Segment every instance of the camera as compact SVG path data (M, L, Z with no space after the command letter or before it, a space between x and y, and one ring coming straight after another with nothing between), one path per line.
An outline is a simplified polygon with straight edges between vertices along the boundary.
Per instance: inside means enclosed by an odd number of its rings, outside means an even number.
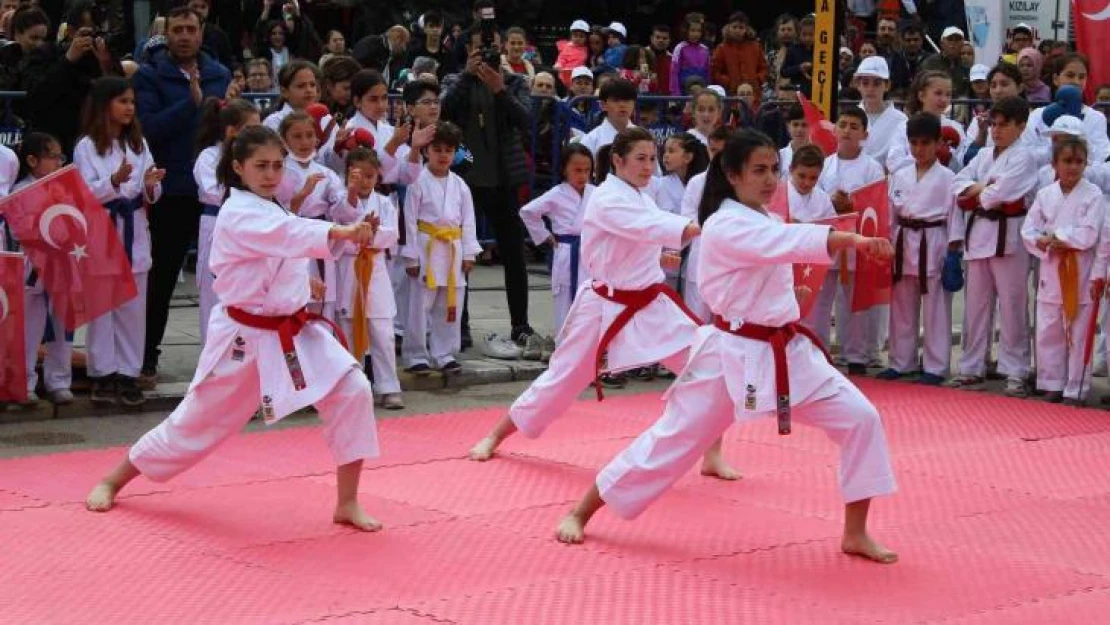
M501 63L500 56L500 51L494 47L495 41L495 36L497 29L495 11L493 7L480 8L480 30L482 39L481 58L483 63L494 69L498 69Z

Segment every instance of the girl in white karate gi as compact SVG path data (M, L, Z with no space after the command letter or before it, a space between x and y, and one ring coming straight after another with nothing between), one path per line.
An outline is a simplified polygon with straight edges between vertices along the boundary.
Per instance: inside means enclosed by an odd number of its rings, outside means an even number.
M1091 164L1100 164L1110 158L1110 139L1107 135L1107 123L1105 115L1098 110L1084 104L1081 108L1081 119L1085 136L1089 146L1089 158ZM1039 167L1052 162L1052 143L1048 131L1051 124L1046 124L1043 117L1048 107L1041 107L1031 112L1022 139L1023 144L1029 149ZM1053 81L1057 89L1066 85L1076 86L1080 92L1084 92L1089 76L1089 62L1084 55L1077 53L1065 54L1055 62L1057 70L1053 75Z
M578 396L603 371L622 371L658 362L674 373L683 369L691 342L700 323L686 313L678 295L665 284L661 263L664 248L681 249L701 232L695 221L659 210L646 191L657 165L653 135L641 128L629 128L619 133L612 145L613 172L595 192L584 215L582 261L592 282L578 294L563 327L560 342L552 356L547 370L519 397L490 433L470 450L470 458L479 461L489 460L503 441L518 430L533 439L566 412ZM737 479L740 475L724 463L719 440L705 455L702 472L726 479Z
M349 203L347 187L336 173L316 160L318 140L313 119L304 112L292 112L283 119L279 128L279 133L288 150L285 163L285 170L275 197L289 211L301 217L341 223L349 223L357 218L357 210ZM330 258L316 260L312 265L313 276L326 284L326 294L320 303L312 306L329 319L335 320L336 284L335 260Z
M697 285L697 268L701 238L695 238L690 244L686 260L682 268L682 278L684 283L683 298L690 310L700 319L705 320L710 315L708 307L701 298L700 291ZM698 207L704 190L707 172L703 170L690 178L684 191L680 205L680 215L696 223L698 219ZM725 143L734 131L727 126L719 126L709 135L707 153L710 160L722 149Z
M724 101L721 95L709 89L704 89L693 100L693 117L694 127L687 132L708 148L710 134L721 125L724 106Z
M348 340L348 344L354 357L361 362L369 354L374 387L378 400L383 407L393 410L404 408L396 366L395 338L393 326L396 309L387 259L388 251L397 241L399 229L397 211L389 198L375 191L382 168L374 149L359 146L347 153L348 202L357 207L359 221L373 215L380 223L376 236L369 246L361 248L350 244L337 261L337 321Z
M274 201L284 164L281 139L272 131L262 126L245 128L228 147L220 166L220 182L231 190L221 208L212 243L211 261L219 303L212 312L208 337L188 394L168 418L145 435L131 448L126 459L93 488L86 501L87 509L100 512L110 510L120 490L141 473L153 481L167 481L201 461L248 422L260 404L267 424L314 404L323 423L323 434L337 464L337 501L332 520L371 532L382 526L362 509L356 497L363 459L378 457L379 452L370 385L356 363L327 327L323 327L304 309L310 300L310 259L334 256L347 242L368 246L374 238L376 221L340 225L294 216ZM277 330L279 325L296 326L306 321L299 331Z
M1028 104L1020 97L1007 97L993 103L990 116L995 148L981 150L953 181L952 191L967 220L964 246L967 268L962 345L957 374L947 382L951 387L976 387L983 382L992 339L993 320L996 300L1001 333L998 348L998 373L1007 376L1005 394L1018 397L1026 396L1025 380L1030 366L1030 346L1028 304L1029 255L1021 241L1021 229L1028 200L1038 181L1036 164L1020 138L1029 114Z
M925 71L918 74L909 87L909 96L905 105L905 115L912 115L922 111L937 116L942 125L942 136L943 142L938 157L945 166L957 173L963 166L963 155L967 148L968 140L963 126L945 116L951 102L952 88L951 78L947 73L935 71ZM885 170L892 173L903 167L913 166L915 161L912 157L903 122L894 129L894 136L887 152Z
M74 147L74 164L99 202L111 213L131 265L139 295L113 311L90 321L87 327L87 366L93 385L90 398L95 404L109 405L118 403L128 407L138 407L147 401L137 382L142 364L146 317L146 296L147 278L152 262L150 232L144 204L155 204L161 196L161 183L166 171L156 167L135 113L134 92L126 78L106 77L95 81L91 90L83 126L84 135Z
M961 250L965 226L962 212L957 209L951 189L955 174L939 162L936 156L937 144L942 140L939 119L926 113L919 113L911 117L905 128L916 166L903 168L890 175L889 194L892 224L891 239L895 246L894 279L891 301L889 368L879 373L877 378L891 380L918 371L918 349L922 310L924 314L924 346L922 383L934 385L941 384L950 373L952 318L952 295L942 287L941 278L947 252Z
M581 231L586 207L596 188L589 182L593 169L593 156L587 148L579 144L571 144L563 148L559 168L562 182L521 208L520 217L536 246L546 243L550 244L552 257L551 278L554 308L554 329L558 343L565 320L581 284L588 282L581 260ZM544 223L544 216L551 221L551 231Z
M694 175L704 172L708 166L709 160L708 150L705 144L691 133L685 132L669 136L664 145L662 160L664 176L653 178L650 190L657 206L661 209L674 214L681 214L681 205L686 186ZM680 268L666 270L667 279L672 288L679 287ZM669 250L673 255L678 251Z
M1069 136L1055 142L1053 159L1058 181L1038 192L1021 231L1023 242L1029 253L1040 259L1036 309L1037 388L1048 392L1046 399L1053 402L1066 401L1077 404L1086 398L1079 393L1089 391L1091 370L1084 362L1084 352L1092 308L1092 291L1089 280L1100 276L1092 272L1096 254L1095 250L1104 217L1104 195L1099 187L1083 178L1088 158L1086 143L1083 139Z
M308 61L297 59L282 67L278 78L280 99L274 111L265 116L263 125L277 131L285 117L294 112L305 112L308 107L318 102L322 80L322 74L316 65Z
M633 519L685 473L703 451L733 423L779 414L780 432L789 432L790 418L823 429L841 448L840 483L846 506L842 551L887 564L898 558L867 534L866 523L871 497L893 493L896 488L880 416L864 395L829 363L824 352L799 327L799 311L793 288L792 263L830 263L834 252L850 249L888 259L893 251L888 240L833 231L828 225L786 224L764 210L779 183L778 156L773 140L760 133L744 130L730 140L711 166L701 212L707 216L699 272L702 294L714 313L714 323L699 329L688 364L666 396L666 406L660 419L604 468L580 505L560 523L556 537L566 543L582 542L586 523L606 503L624 518ZM776 386L778 366L789 382L785 388ZM776 343L783 360L775 364Z
M198 198L202 206L197 246L196 285L199 293L200 331L200 341L202 348L205 343L210 312L217 302L212 286L214 276L209 266L209 261L212 237L220 207L226 196L226 189L217 181L216 171L225 146L246 126L260 125L260 114L253 104L246 100L236 99L225 101L213 97L207 99L202 107L201 128L197 140L198 153L194 163L193 172L198 190Z
M38 381L36 369L39 345L45 342L45 357L43 362L44 386L52 403L59 405L72 404L72 338L68 336L62 318L50 314L48 297L40 279L28 259L25 263L24 297L25 323L25 348L28 396L28 404L33 405L39 399L35 393ZM32 132L23 136L19 154L19 180L10 188L13 193L58 170L65 164L65 156L57 139L46 133ZM7 231L6 224L0 220L4 227L0 235L0 249L19 251L18 243ZM47 340L47 334L52 334L52 340ZM47 322L51 328L47 332Z
M407 190L404 220L406 242L401 251L409 282L409 299L402 354L407 371L426 376L433 367L454 375L462 370L456 357L461 341L460 327L466 280L477 256L483 250L477 240L474 207L470 189L462 178L449 170L462 139L462 131L452 123L440 121L435 127L435 133L426 150L427 164L420 176Z

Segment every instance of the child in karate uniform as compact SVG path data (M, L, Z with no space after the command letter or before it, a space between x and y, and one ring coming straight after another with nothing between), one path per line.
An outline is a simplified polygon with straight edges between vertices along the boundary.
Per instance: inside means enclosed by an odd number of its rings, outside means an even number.
M828 194L818 187L818 183L826 159L818 146L809 143L793 153L792 162L788 163L789 178L787 182L787 193L789 213L792 222L810 223L835 217L836 211ZM830 345L833 307L839 289L837 272L828 271L812 307L802 323L813 331L824 345ZM843 346L847 331L846 327L838 326L838 338Z
M1057 181L1039 191L1022 227L1021 234L1026 250L1040 260L1036 308L1037 387L1047 392L1047 400L1054 402L1065 401L1077 405L1085 399L1080 390L1089 391L1091 369L1084 364L1084 352L1092 307L1092 290L1089 283L1095 261L1095 247L1103 223L1105 202L1101 189L1083 178L1088 156L1086 142L1080 138L1067 136L1061 140L1054 140L1053 160Z
M798 104L794 103L785 108L784 120L790 139L789 143L779 150L781 171L781 175L784 180L789 179L791 174L791 165L794 153L804 146L810 144L810 130L808 122L805 117L804 109Z
M406 243L401 250L410 282L408 310L402 353L406 370L419 375L427 375L433 367L447 373L460 373L461 367L455 356L461 345L460 323L466 279L482 249L476 238L474 208L469 186L449 169L462 139L462 131L452 123L440 121L436 124L434 136L426 149L427 162L424 170L407 191L405 205Z
M996 298L1001 331L998 349L998 372L1007 377L1005 393L1017 397L1026 397L1025 381L1030 365L1030 347L1028 305L1029 256L1021 241L1021 227L1029 197L1037 183L1037 170L1033 158L1019 142L1029 114L1028 104L1020 97L1006 97L994 103L991 110L991 132L995 145L992 149L985 148L954 178L952 190L967 222L965 238L967 269L963 331L963 350L958 366L958 374L947 383L954 388L979 386L983 381L990 347Z
M774 141L760 133L744 130L731 140L711 166L701 212L714 214L706 220L699 270L701 292L714 314L713 323L700 329L687 366L667 395L663 416L599 473L595 484L574 511L563 520L556 533L560 542L581 543L587 521L605 504L625 519L635 518L684 474L691 464L735 421L748 421L778 413L779 433L789 433L792 419L821 428L841 447L841 489L846 503L842 551L883 563L893 563L898 557L868 536L866 524L871 498L896 491L882 422L873 404L829 363L810 333L798 324L799 310L793 289L792 262L829 263L834 252L851 249L889 259L892 249L888 240L832 231L828 225L786 224L763 208L773 195L779 175ZM787 387L775 386L779 374L786 374ZM782 394L789 398L785 406L777 401Z
M964 235L964 217L956 207L951 188L955 174L937 161L936 150L941 138L941 124L934 115L918 112L905 125L911 153L915 160L915 167L905 167L891 174L889 193L892 222L891 239L895 246L894 279L891 301L889 368L879 373L877 378L891 380L918 371L918 347L921 314L924 310L924 349L922 383L934 385L942 383L949 374L951 349L951 318L952 296L941 284L941 275L949 251L959 252Z
M891 87L889 65L884 57L877 55L862 59L852 78L852 84L861 94L860 106L868 116L868 136L864 146L864 152L881 164L886 163L887 154L898 130L904 127L908 117L884 97Z
M699 253L700 239L696 237L691 243L682 271L684 286L682 295L688 307L698 318L703 320L709 317L709 310L701 298L697 282L697 266ZM689 179L681 201L680 215L700 224L698 209L705 187L706 171L701 171ZM708 138L708 153L710 160L720 152L728 138L732 135L733 129L722 125L711 132Z
M372 241L376 223L364 222L346 226L297 217L273 201L283 168L282 142L271 129L257 126L244 129L227 148L219 168L221 184L232 190L221 208L212 243L211 266L216 276L214 287L220 302L213 310L207 340L188 394L170 416L134 444L125 459L93 488L86 500L88 510L102 512L111 509L120 490L141 473L153 481L168 481L202 460L247 423L261 402L264 419L269 424L309 405L315 405L323 424L322 432L337 464L337 501L332 520L371 532L382 526L362 509L357 498L363 459L378 457L379 452L370 385L348 352L305 308L310 299L310 258L332 257L346 241L365 246ZM293 318L308 323L290 333Z

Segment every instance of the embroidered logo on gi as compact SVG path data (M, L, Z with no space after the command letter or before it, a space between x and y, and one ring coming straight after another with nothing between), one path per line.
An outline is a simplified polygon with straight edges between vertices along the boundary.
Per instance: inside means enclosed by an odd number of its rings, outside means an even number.
M745 410L756 410L756 395L757 391L754 385L750 384L746 386L745 405Z
M245 358L245 351L242 349L246 342L242 338L237 336L235 339L231 357L233 361L242 362Z
M262 412L263 420L267 423L273 422L275 419L275 412L272 403L272 399L268 394L262 397Z

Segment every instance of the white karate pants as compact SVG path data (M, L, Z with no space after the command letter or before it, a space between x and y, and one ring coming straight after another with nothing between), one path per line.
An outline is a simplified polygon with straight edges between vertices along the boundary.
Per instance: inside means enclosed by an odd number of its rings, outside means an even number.
M1080 386L1084 395L1090 394L1092 367L1088 366L1084 379L1084 349L1087 331L1093 309L1092 304L1080 304L1077 316L1070 328L1070 336L1066 333L1063 304L1036 302L1037 329L1036 333L1037 365L1037 388L1046 391L1062 391L1066 398L1080 399Z
M928 294L921 294L918 279L913 276L906 276L894 283L890 311L890 351L889 366L902 373L918 372L919 331L924 317L924 338L923 369L927 373L947 378L950 371L952 312L952 294L944 290L939 276L927 278Z
M223 442L241 430L249 421L259 406L260 390L257 367L253 361L237 362L226 356L205 379L193 386L181 403L164 421L146 434L130 449L129 459L140 472L151 480L161 482L173 478L203 460ZM323 425L323 435L338 466L358 460L378 457L379 450L371 387L360 370L352 368L316 406Z
M827 349L831 349L833 306L838 288L838 273L831 269L826 275L819 291L816 295L816 300L809 313L802 323L816 334ZM841 330L838 335L845 331Z
M396 336L403 337L405 333L405 325L408 319L410 279L405 270L406 261L398 255L391 255L388 264L397 313L393 320L393 331Z
M371 318L367 320L370 341L369 346L370 365L373 377L373 387L376 394L380 395L397 393L402 392L397 372L396 363L394 324L392 318ZM343 331L349 347L353 339L353 322L352 318L341 316L337 323ZM361 363L364 355L356 355L355 359Z
M146 325L147 284L148 272L133 274L138 290L137 297L89 322L86 335L87 366L90 377L102 377L112 374L118 374L134 378L138 377L142 367Z
M836 327L836 340L840 347L840 356L852 364L867 364L870 360L870 347L875 336L871 328L874 324L874 309L857 313L850 313L851 300L855 276L854 272L849 272L846 285L840 283L840 271L831 269L827 274L814 306L809 315L803 322L817 334L826 348L830 348L832 317L835 309Z
M403 362L407 368L419 364L426 364L438 369L456 360L455 354L461 349L461 322L465 293L465 287L457 287L457 311L453 321L447 321L447 287L439 287L433 290L426 287L420 277L405 276L409 284L408 319L406 323L402 350Z
M200 217L198 240L198 251L196 269L196 284L199 294L200 330L200 346L204 346L206 339L211 310L218 302L218 298L213 290L214 276L209 265L211 246L216 220L216 216L206 215Z
M573 300L574 291L569 285L553 285L552 290L553 297L554 335L558 341L561 340L560 334L572 304Z
M56 317L51 317L55 340L46 344L45 356L43 364L44 376L44 386L48 392L71 389L72 379L72 343L65 339L66 334L64 323ZM27 374L27 387L30 394L37 387L38 377L36 369L38 349L43 340L48 314L47 296L43 293L30 293L25 290L25 362Z
M729 395L719 353L703 346L669 392L663 414L659 420L637 438L598 474L596 481L602 499L622 518L634 519L681 477L701 458L705 450L735 422L744 422L775 415L771 413L741 413ZM883 426L877 410L857 388L841 376L827 382L836 390L832 396L792 407L793 422L819 427L841 448L840 487L846 503L894 493L896 488ZM775 427L773 423L765 420L764 427ZM829 390L827 385L817 393Z
M968 261L967 266L963 336L964 350L959 362L959 373L963 375L983 376L991 345L992 333L992 314L997 296L1000 336L998 351L998 373L1010 377L1025 378L1030 366L1030 337L1028 303L1028 278L1029 254L1022 248L1010 255Z

